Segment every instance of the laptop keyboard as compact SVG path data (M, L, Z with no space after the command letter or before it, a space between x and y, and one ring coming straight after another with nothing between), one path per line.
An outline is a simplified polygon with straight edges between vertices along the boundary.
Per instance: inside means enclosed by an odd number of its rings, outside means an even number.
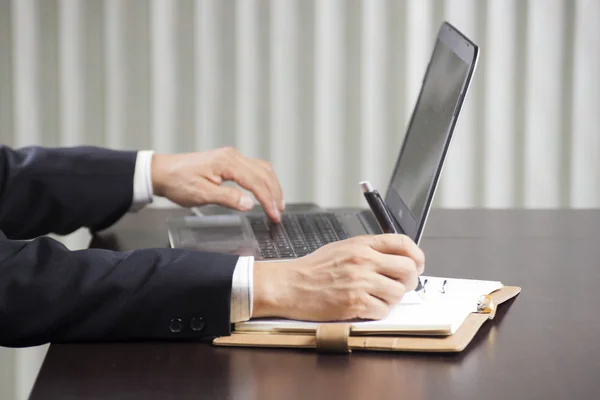
M329 243L348 238L347 233L333 213L313 213L309 214L283 214L281 224L273 224L266 216L248 216L249 223L258 241L260 256L264 259L294 258L304 256Z

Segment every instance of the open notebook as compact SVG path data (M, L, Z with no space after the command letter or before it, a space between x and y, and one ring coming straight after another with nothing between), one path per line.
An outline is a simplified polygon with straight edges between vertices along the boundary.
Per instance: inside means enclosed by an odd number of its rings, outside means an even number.
M406 294L400 302L394 307L386 318L375 321L357 321L351 323L351 331L353 335L374 335L381 334L388 335L392 334L397 335L407 334L412 335L451 335L455 333L470 313L476 312L481 296L489 294L503 287L502 282L492 281L483 281L467 279L456 279L421 276L426 291L417 293L413 291ZM315 333L320 323L281 319L256 319L245 322L235 324L235 331L241 333L245 332L252 333Z

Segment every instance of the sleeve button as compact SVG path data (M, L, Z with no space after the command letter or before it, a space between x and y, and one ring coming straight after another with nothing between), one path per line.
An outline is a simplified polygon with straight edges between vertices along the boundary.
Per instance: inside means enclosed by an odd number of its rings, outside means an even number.
M196 332L199 332L205 329L206 325L205 321L200 317L196 317L191 319L190 326L191 329Z
M171 332L176 333L180 332L183 326L183 324L182 320L178 318L175 318L170 321L170 323L169 328Z

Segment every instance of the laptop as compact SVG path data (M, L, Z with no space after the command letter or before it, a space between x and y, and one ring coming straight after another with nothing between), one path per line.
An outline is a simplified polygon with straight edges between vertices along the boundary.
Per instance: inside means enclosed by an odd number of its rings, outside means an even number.
M410 236L418 245L423 232L455 128L477 64L479 49L474 43L446 21L440 27L414 110L384 198L398 231ZM280 260L301 257L329 243L359 235L382 233L378 223L370 209L323 209L315 205L287 206L280 224L271 223L263 212L242 213L234 211L226 213L200 211L203 214L168 220L169 239L172 247L255 256L255 260Z

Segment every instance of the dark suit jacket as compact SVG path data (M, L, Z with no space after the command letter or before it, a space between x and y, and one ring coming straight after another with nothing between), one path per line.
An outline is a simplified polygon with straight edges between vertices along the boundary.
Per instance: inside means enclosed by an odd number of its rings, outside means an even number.
M0 345L17 347L68 341L113 341L178 339L195 339L229 334L231 283L237 257L233 256L168 249L147 249L125 252L118 252L96 249L70 251L54 239L39 236L49 233L67 234L81 227L87 227L93 231L105 228L117 221L130 207L133 194L133 181L136 153L89 147L50 149L35 147L13 150L0 145Z

